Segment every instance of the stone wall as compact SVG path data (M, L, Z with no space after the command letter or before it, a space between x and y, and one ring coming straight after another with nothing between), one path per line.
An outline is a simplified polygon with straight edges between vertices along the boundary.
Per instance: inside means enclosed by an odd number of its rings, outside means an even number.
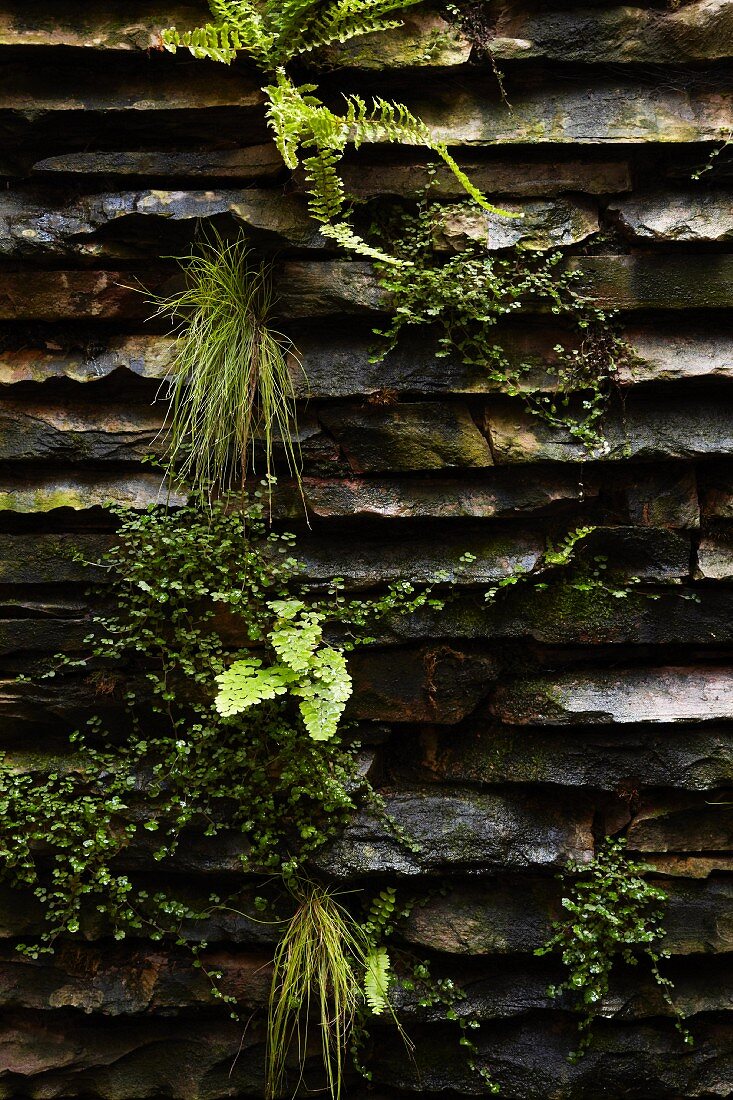
M720 0L617 6L604 0L486 3L484 22L512 107L503 104L490 64L430 6L412 11L402 32L357 41L324 59L323 87L402 97L452 145L482 188L526 217L490 226L493 245L563 246L595 296L619 314L639 357L623 371L605 459L590 462L579 444L495 391L481 370L434 358L428 341L416 339L378 366L367 355L383 300L368 264L338 257L304 213L302 181L283 172L265 129L257 80L246 66L228 68L155 51L157 27L200 23L204 4L158 0L1 0L0 263L0 621L2 744L11 755L63 752L66 734L95 700L92 683L29 687L14 680L57 650L76 651L88 629L87 575L65 552L80 543L91 557L111 538L105 501L143 506L158 497L160 480L140 459L160 446L163 405L152 403L171 351L137 287L165 288L202 217L225 229L241 225L264 255L275 255L284 323L302 350L311 393L300 420L310 532L286 483L277 495L278 518L301 533L301 550L314 577L340 571L354 590L457 565L465 550L477 555L449 609L400 623L354 665L359 688L354 704L393 815L422 843L419 854L407 854L367 818L358 821L328 858L328 869L347 883L395 881L428 900L410 918L405 937L466 987L465 1007L479 1015L481 1055L508 1098L725 1097L733 1092L732 836L733 604L733 356L728 329L733 301L733 161L723 153L697 183L691 175L733 127L733 2ZM0 893L0 1097L205 1100L261 1094L263 1033L255 1021L246 1032L208 999L206 982L176 950L90 939L61 945L54 957L31 962L13 949L39 925L32 903ZM683 1047L665 1005L642 971L621 973L602 1011L594 1049L577 1067L567 1062L577 1020L545 993L558 967L534 956L560 906L556 873L570 856L588 856L605 833L627 835L630 848L653 861L670 900L667 924L668 969L696 1042ZM585 553L602 556L654 598L572 599L558 589L483 605L482 591L580 523L598 525ZM380 1036L372 1096L480 1092L439 1012L405 1004L415 1063L388 1030ZM266 997L270 931L231 916L207 930L213 956L244 1004L255 1008ZM350 190L364 198L410 193L421 180L410 152L370 148L346 165ZM556 339L549 318L526 317L505 333L508 347L550 349ZM208 884L234 868L225 851L215 867L191 850L176 869ZM487 227L458 225L446 229L446 249Z

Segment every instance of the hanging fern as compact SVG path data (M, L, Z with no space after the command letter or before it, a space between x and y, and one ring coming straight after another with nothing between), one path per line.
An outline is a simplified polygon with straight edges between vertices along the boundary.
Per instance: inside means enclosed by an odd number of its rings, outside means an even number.
M490 204L457 164L444 144L433 139L428 127L404 105L377 97L369 105L357 95L345 96L345 113L335 114L317 97L315 84L296 85L286 72L287 63L303 53L354 37L399 26L402 21L393 14L422 0L218 0L210 0L210 8L217 22L183 33L172 27L161 32L162 45L171 52L185 47L195 56L229 64L241 53L250 57L261 70L276 79L263 88L267 96L266 115L278 149L286 166L293 171L302 163L306 175L309 212L322 226L322 233L350 252L397 266L410 266L409 262L369 246L352 228L345 211L347 195L337 169L349 144L395 143L425 147L440 157L470 197L486 210L502 216L517 217Z
M230 64L240 52L250 56L261 69L273 73L298 55L367 34L399 27L403 21L394 14L423 1L416 0L290 0L209 0L209 7L217 22L181 33L175 28L165 29L161 35L163 46L172 51L180 47L188 48L196 57L204 57Z

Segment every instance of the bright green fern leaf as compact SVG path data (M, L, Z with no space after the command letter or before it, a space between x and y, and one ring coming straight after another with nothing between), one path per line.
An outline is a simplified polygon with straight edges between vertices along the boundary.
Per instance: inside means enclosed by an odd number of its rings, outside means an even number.
M366 970L364 984L364 990L366 1001L373 1015L381 1015L388 1006L387 992L391 979L391 964L387 951L383 946L371 948L366 959Z
M352 693L352 681L347 669L345 658L341 652L330 647L324 647L314 655L307 675L291 688L292 693L301 698L300 712L309 735L316 741L329 740L335 735L346 704Z
M310 612L293 622L286 622L271 632L269 639L280 660L294 672L299 674L308 671L313 665L315 651L322 639L322 630L318 616Z
M275 665L263 668L261 659L249 657L237 661L216 678L219 688L215 703L216 710L224 717L234 716L253 706L287 692L290 683L297 675L285 666Z
M337 170L349 143L357 148L364 143L397 143L424 147L436 153L475 202L494 214L517 217L490 204L456 163L444 144L433 139L428 127L404 105L376 97L369 106L359 95L345 96L345 114L336 114L321 102L313 85L296 86L286 72L286 65L298 55L329 44L400 25L397 13L421 0L210 0L210 8L218 22L183 34L173 28L163 32L162 41L166 49L188 48L194 55L228 63L241 51L249 55L261 69L276 78L265 88L267 120L285 165L294 171L302 162L307 180L309 213L323 226L322 232L351 253L394 266L410 266L409 262L372 247L354 230L347 216L345 188Z

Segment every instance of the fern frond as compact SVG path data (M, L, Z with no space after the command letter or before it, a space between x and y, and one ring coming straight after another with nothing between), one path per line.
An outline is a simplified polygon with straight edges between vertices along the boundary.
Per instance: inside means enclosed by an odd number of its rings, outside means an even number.
M412 261L405 260L381 251L367 244L365 240L357 234L347 222L342 221L335 223L329 223L321 226L320 233L334 240L345 250L377 262L399 267L413 267Z
M322 107L319 100L310 93L316 90L315 85L303 85L296 87L281 68L276 75L277 82L264 88L267 99L266 116L268 125L274 134L274 140L286 166L292 170L298 167L299 161L298 153L301 145L313 132L314 116Z
M429 130L421 120L412 114L404 104L388 101L376 96L369 109L363 100L357 95L344 96L347 107L345 118L351 129L351 141L357 149L362 143L380 143L385 142L427 146L432 147L432 139Z
M366 969L364 983L364 992L367 1003L373 1015L380 1016L388 1006L387 992L391 979L391 964L387 950L382 946L371 948L366 959Z
M164 48L173 54L180 48L186 48L197 59L208 59L229 64L236 58L237 51L244 48L243 43L237 32L227 25L219 26L208 24L204 26L181 33L175 28L169 28L161 31L161 40Z
M181 33L175 28L169 28L161 32L162 45L170 52L175 53L178 48L187 48L196 58L204 58L229 64L236 58L238 52L248 53L257 64L266 69L271 67L270 61L275 41L273 34L268 32L265 21L252 0L209 0L210 9L218 22Z
M327 6L308 29L308 38L298 52L307 52L320 47L326 47L337 42L343 43L353 38L372 33L396 28L403 25L403 20L393 14L422 1L419 0L358 0L336 0Z
M523 217L521 213L507 211L489 203L481 191L475 186L467 175L456 162L444 144L439 142L431 142L430 147L443 161L466 192L474 201L487 211L500 216L514 219Z
M338 151L330 149L319 149L317 154L305 158L303 164L306 175L306 180L309 185L308 202L309 211L314 218L322 223L328 223L340 216L345 200L345 192L343 182L336 170L336 164L341 160L341 155Z

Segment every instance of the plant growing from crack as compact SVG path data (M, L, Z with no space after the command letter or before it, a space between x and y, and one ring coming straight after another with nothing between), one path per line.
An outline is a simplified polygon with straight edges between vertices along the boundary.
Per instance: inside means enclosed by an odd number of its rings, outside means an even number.
M243 488L249 475L257 472L257 447L264 451L264 472L269 483L272 478L275 446L282 447L289 470L300 485L300 455L297 439L297 418L291 364L300 367L291 341L271 326L275 299L268 267L253 262L251 250L242 236L229 242L213 231L188 256L180 260L185 285L183 290L151 300L157 315L171 317L175 323L174 359L169 374L170 408L169 457L181 479L194 486L208 486L210 493L225 492L236 484Z
M500 255L473 243L454 255L445 256L435 248L446 208L430 200L430 188L436 166L429 167L426 189L414 210L397 210L377 231L410 265L408 269L377 263L380 282L392 309L388 324L375 330L381 340L371 359L380 363L394 350L405 331L413 327L428 328L435 332L437 358L457 355L465 365L479 366L499 391L522 401L526 409L552 426L566 430L590 452L604 452L607 448L601 425L608 408L619 367L630 351L614 330L611 317L576 289L581 273L564 270L561 251L530 251L519 246ZM511 361L496 334L497 327L520 310L551 313L575 333L575 346L556 345L546 368L552 379L552 388L530 384L531 362Z
M540 955L558 952L567 970L567 978L547 991L555 998L566 992L576 1001L582 1014L578 1029L581 1042L569 1058L575 1063L583 1057L592 1041L592 1025L604 997L608 994L612 970L617 959L636 967L641 956L646 959L653 978L675 1018L675 1025L686 1044L694 1042L672 998L673 983L659 972L659 963L669 955L662 947L664 911L667 895L661 888L649 882L645 876L654 867L633 861L627 854L625 841L607 838L591 863L570 862L561 880L566 892L561 901L566 915L553 925L553 935L535 954Z
M422 1L416 0L208 0L215 22L187 32L172 28L161 31L162 46L172 52L185 47L195 56L229 64L240 54L248 56L271 81L264 88L267 119L283 161L292 170L303 164L307 182L309 212L321 225L321 232L349 251L396 266L409 264L409 259L374 248L355 232L347 213L346 190L337 169L349 145L357 149L366 143L396 143L427 148L440 157L470 197L487 211L513 216L491 205L460 168L444 143L433 138L425 124L402 104L375 97L370 104L357 95L344 95L344 112L336 114L318 97L316 84L297 85L287 71L288 64L305 53L356 37L402 25L397 13Z

